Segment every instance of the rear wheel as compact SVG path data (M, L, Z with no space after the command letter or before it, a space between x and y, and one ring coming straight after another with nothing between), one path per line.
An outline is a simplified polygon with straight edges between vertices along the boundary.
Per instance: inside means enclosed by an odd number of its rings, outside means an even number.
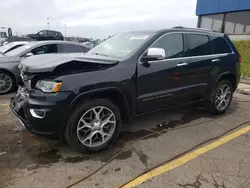
M73 113L65 130L65 136L68 143L74 148L80 152L84 153L87 152L93 153L94 152L98 152L105 149L115 140L119 133L121 125L119 109L113 103L106 99L95 99L83 103L77 106Z
M233 90L232 85L228 80L223 80L219 82L214 92L213 93L211 98L212 98L210 105L210 109L212 113L219 114L225 113L229 107L231 103L233 94Z
M0 95L6 94L14 90L15 86L15 81L14 77L10 74L4 71L0 71Z

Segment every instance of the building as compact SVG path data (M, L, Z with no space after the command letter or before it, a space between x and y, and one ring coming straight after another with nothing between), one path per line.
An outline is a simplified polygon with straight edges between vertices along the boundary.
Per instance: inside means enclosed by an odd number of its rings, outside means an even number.
M250 0L197 0L196 16L199 16L198 23L198 28L205 28L214 30L228 34L233 35L241 35L250 34Z

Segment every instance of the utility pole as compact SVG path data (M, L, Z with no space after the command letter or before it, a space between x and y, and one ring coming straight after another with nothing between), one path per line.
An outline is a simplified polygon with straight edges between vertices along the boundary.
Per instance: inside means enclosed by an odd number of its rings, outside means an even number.
M47 21L48 31L49 29L50 19L51 18L47 17Z
M65 28L64 37L66 37L66 24L64 24L64 30Z

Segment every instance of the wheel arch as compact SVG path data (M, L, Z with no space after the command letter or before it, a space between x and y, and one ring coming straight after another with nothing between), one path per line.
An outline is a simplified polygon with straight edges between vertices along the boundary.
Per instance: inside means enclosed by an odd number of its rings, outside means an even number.
M111 87L107 87L109 88L105 88L97 89L82 93L76 96L70 105L70 109L76 108L75 107L76 105L83 101L85 101L97 98L104 98L109 100L115 104L119 109L121 113L121 117L123 122L126 123L128 123L130 119L130 113L129 108L128 101L126 97L119 88Z
M227 80L231 83L233 87L233 91L235 91L237 87L237 80L236 75L228 72L221 74L218 78L216 82L216 86L220 81L225 80Z

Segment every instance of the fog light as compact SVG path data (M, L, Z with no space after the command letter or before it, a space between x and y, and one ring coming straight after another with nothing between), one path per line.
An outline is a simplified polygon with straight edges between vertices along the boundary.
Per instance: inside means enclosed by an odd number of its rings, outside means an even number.
M43 110L34 109L30 109L30 112L33 117L41 119L45 117L46 112Z

